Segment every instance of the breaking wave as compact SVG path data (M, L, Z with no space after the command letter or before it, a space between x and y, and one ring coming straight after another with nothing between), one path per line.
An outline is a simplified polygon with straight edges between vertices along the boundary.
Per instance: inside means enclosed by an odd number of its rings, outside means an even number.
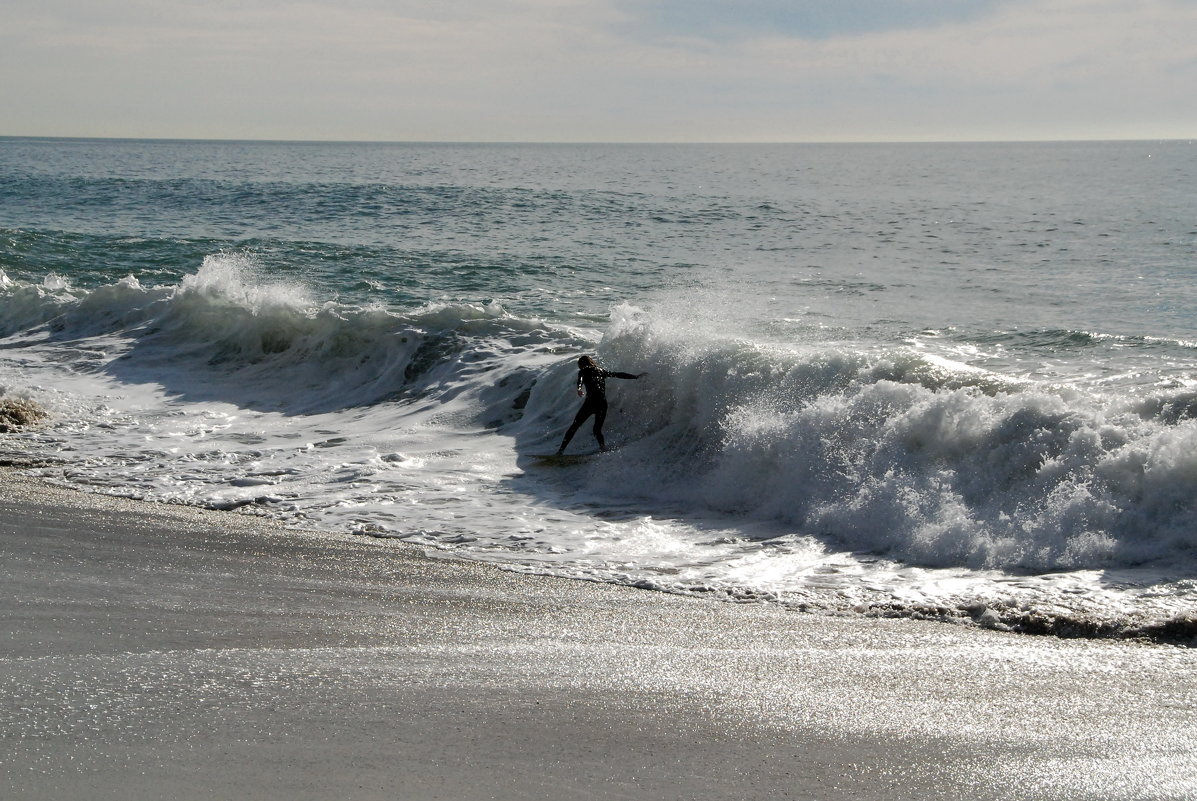
M619 415L631 443L616 454L618 467L595 469L587 479L611 493L633 492L692 508L701 507L755 519L774 519L835 542L845 549L881 553L914 564L1042 571L1123 566L1191 559L1197 549L1197 508L1191 491L1197 476L1197 424L1192 420L1193 394L1188 390L1127 398L1010 381L981 371L951 366L908 349L872 354L811 346L784 350L745 342L704 342L692 332L626 309L611 324L599 352L618 369L652 372L649 389L623 394Z
M96 371L125 384L158 384L174 399L218 402L290 416L349 415L360 409L383 410L392 429L406 404L453 409L453 422L473 436L513 442L518 454L540 453L554 446L574 410L570 395L576 354L593 349L610 368L649 375L632 390L613 390L610 432L618 451L560 475L573 490L664 516L714 514L745 522L769 522L846 552L874 553L912 565L1036 572L1166 565L1174 575L1192 576L1197 543L1197 430L1195 393L1184 386L1138 394L1036 383L977 369L911 347L865 348L818 341L770 344L710 335L656 312L617 307L602 335L511 315L498 304L442 303L401 311L319 302L303 286L262 281L246 257L218 253L174 286L145 287L132 277L85 292L52 275L39 284L0 280L0 325L11 347L40 348L77 372Z

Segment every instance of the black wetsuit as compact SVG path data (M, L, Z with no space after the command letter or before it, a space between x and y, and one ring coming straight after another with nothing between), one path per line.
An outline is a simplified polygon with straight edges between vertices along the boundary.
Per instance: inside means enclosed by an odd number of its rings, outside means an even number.
M602 430L608 406L605 394L605 380L609 377L625 379L635 379L639 376L621 372L609 371L596 367L581 367L579 371L577 382L578 390L585 390L585 399L574 420L565 435L557 453L562 453L574 435L589 416L594 415L593 433L601 450L606 450Z

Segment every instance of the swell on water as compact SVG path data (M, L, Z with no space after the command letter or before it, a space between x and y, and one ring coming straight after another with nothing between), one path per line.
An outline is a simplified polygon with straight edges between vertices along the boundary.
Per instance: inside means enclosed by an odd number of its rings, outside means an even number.
M708 512L748 523L767 521L845 552L877 554L910 565L1038 573L1159 567L1176 581L1193 580L1197 547L1197 428L1195 395L1183 387L1138 394L1029 382L959 365L906 346L867 348L816 340L779 344L703 334L662 314L626 306L616 307L598 344L583 331L507 314L499 304L439 303L401 312L315 301L302 286L263 282L245 257L220 253L175 286L144 287L133 277L88 291L53 276L34 286L0 276L0 333L11 345L105 354L100 359L79 358L72 370L98 370L123 383L160 382L174 398L221 401L294 416L409 403L443 403L467 394L477 399L462 424L480 435L509 438L519 452L538 453L552 445L574 410L561 405L562 390L573 381L572 358L591 347L611 369L649 373L634 392L612 392L612 419L618 420L619 450L597 463L581 465L562 478L595 497L696 514ZM1180 619L1141 626L1092 624L1090 635L1191 639L1194 628ZM1001 624L1027 631L1085 633L1083 624L1012 607L998 611ZM971 612L882 603L867 613L952 617Z

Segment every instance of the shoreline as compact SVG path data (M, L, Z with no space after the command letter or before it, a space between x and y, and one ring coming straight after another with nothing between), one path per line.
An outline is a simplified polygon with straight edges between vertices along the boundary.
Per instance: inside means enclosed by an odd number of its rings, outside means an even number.
M298 531L263 518L87 494L1 470L0 535L5 715L0 715L0 790L21 799L124 798L497 798L1094 799L1197 798L1196 704L1197 653L1190 649L1119 640L1057 639L904 618L834 617L509 571L482 563L438 557L409 544L350 535Z
M1027 636L1137 642L1197 648L1197 611L1172 614L1142 611L1097 616L1071 610L1030 607L1014 598L984 601L966 600L954 605L951 598L941 602L867 601L846 606L821 605L806 599L795 601L749 594L744 597L704 591L629 584L635 588L687 598L739 604L771 603L794 613L822 615L852 615L875 619L906 619L977 627ZM237 513L240 508L258 503L259 499L248 499L218 507L181 504L151 500L142 500L96 492L19 473L24 468L55 466L56 462L22 458L11 452L0 459L0 476L13 475L67 492L144 504L152 507L185 508L218 513ZM242 515L246 519L272 521L289 530L336 538L377 540L441 558L475 562L469 558L408 543L386 534L338 532L324 529L304 529L293 523L266 516ZM602 580L513 569L501 563L477 560L482 564L523 575L561 578L565 580L606 583Z

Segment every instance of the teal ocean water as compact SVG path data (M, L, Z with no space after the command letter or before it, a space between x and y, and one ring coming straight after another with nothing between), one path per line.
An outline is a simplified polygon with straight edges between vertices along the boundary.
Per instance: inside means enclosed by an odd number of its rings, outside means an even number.
M1184 631L1197 603L1197 198L1197 147L1188 142L871 145L457 145L0 139L0 396L34 399L52 413L46 425L0 436L0 456L52 481L95 491L279 517L296 525L397 538L505 567L834 613L921 615L1018 629L1107 634ZM577 409L575 360L585 352L641 381L609 381L611 452L567 464L544 463ZM594 450L585 428L570 448Z

